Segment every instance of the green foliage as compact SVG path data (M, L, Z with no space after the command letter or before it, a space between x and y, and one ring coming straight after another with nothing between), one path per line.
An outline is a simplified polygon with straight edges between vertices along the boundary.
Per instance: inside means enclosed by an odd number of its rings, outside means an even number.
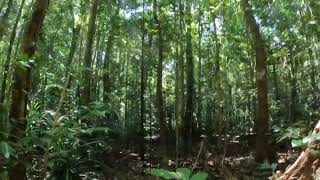
M15 155L15 150L6 142L0 142L0 154L4 156L4 157L8 159L9 157L10 159L10 157Z
M201 172L196 173L192 175L192 173L190 169L186 168L179 168L175 170L177 171L175 172L170 171L163 169L152 169L150 172L152 175L166 179L170 179L185 180L203 180L207 179L208 175L207 173Z

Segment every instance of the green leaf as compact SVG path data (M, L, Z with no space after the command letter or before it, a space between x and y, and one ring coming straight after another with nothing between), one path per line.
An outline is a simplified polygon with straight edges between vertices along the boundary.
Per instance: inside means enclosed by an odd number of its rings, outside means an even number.
M273 173L274 171L275 173L277 166L277 164L276 163L272 163L270 167L271 167Z
M0 145L0 152L6 159L7 157L7 159L15 153L13 148L7 143L5 142L1 142Z
M199 172L199 173L194 174L191 178L190 180L206 180L208 176L208 174L203 172Z
M180 175L174 172L169 171L164 169L152 169L150 173L151 174L155 176L160 177L166 179L181 179L181 176L178 176Z
M303 145L304 144L302 139L293 139L291 142L292 147L299 147Z
M187 168L179 168L175 171L180 174L182 178L182 180L189 180L189 178L191 174L191 170Z

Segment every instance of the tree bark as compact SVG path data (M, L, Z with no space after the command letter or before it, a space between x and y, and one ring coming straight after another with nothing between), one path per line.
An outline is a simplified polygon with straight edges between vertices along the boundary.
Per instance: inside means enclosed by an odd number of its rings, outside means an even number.
M31 78L32 64L28 61L29 67L27 67L22 64L24 59L21 59L17 64L15 68L13 88L12 91L12 102L10 108L10 112L9 116L11 123L10 139L11 143L16 144L18 140L25 136L26 130L27 101L29 93L31 82ZM36 48L38 36L45 18L49 3L49 0L36 0L32 16L25 30L21 44L21 58L24 56L30 58L34 55ZM10 171L9 175L11 180L22 180L26 179L25 168L23 164L23 157L20 155L18 162Z
M8 26L8 21L11 10L13 6L13 0L9 0L7 4L7 7L4 14L3 15L0 20L0 41L2 41L2 39L7 30L9 25Z
M203 107L202 100L203 99L202 94L202 56L202 38L203 30L202 19L203 13L201 7L202 9L201 5L199 8L198 31L199 38L198 41L198 90L197 94L198 92L197 113L197 125L201 131L203 127L202 115L202 111Z
M109 94L111 90L110 77L110 66L111 60L115 37L116 37L119 25L117 19L119 15L119 7L117 6L114 14L111 20L112 27L111 28L110 33L108 37L107 42L105 53L104 61L103 84L103 98L105 103L110 103L109 100Z
M17 29L20 19L25 2L25 0L22 0L20 5L18 13L16 18L15 23L12 30L10 37L9 47L8 47L6 59L3 70L3 77L1 89L0 99L0 103L4 103L5 99L6 95L5 97L6 92L8 77L9 69L11 62L11 56L14 43L14 42L16 38L16 33Z
M1 4L0 5L0 12L2 15L2 11L6 3L6 0L3 0Z
M143 1L143 16L141 25L142 30L141 41L141 50L140 69L140 73L141 71L140 78L140 122L139 133L140 141L139 139L140 146L139 144L140 153L139 151L141 159L144 160L144 156L145 152L144 143L145 129L144 131L145 117L145 92L146 88L145 63L145 37L146 31L144 23L145 23L145 17L144 19L145 11L145 1Z
M83 84L82 98L80 99L84 100L82 102L83 105L87 105L91 100L90 95L91 90L91 86L92 68L91 70L92 62L93 46L94 42L94 38L96 30L96 20L97 14L98 0L91 0L91 8L89 21L88 28L85 52L84 58L84 62L83 79L84 79Z
M168 151L167 150L167 128L165 118L164 102L163 97L163 59L164 47L164 43L161 25L160 21L157 14L158 7L157 6L157 0L153 0L153 7L154 21L156 25L156 27L158 31L158 53L157 76L157 83L156 87L157 101L158 113L160 128L160 144L162 152L164 162L168 159L167 155ZM161 7L160 6L159 9L159 13L161 9Z
M176 108L175 112L176 124L176 159L179 160L180 156L181 156L183 151L182 140L183 136L182 135L182 121L184 109L184 53L182 41L183 37L183 18L183 7L182 0L179 0L178 9L177 15L175 16L179 17L178 22L178 26L177 30L178 34L177 54L176 73L176 85L175 89L176 97Z
M258 108L256 120L255 125L255 130L257 135L256 142L256 150L255 161L259 163L263 163L266 159L270 162L275 162L275 154L271 151L266 134L268 131L269 112L268 103L268 98L267 75L267 70L266 66L267 54L265 48L266 47L260 33L259 26L256 21L253 14L252 8L248 1L249 0L241 0L241 6L243 10L246 22L247 28L251 34L255 50L256 60L256 83L258 95Z
M192 43L191 24L191 2L187 2L186 13L186 24L187 28L186 37L186 46L187 74L187 83L186 87L187 93L186 107L184 120L183 127L183 135L184 155L185 157L189 155L191 153L192 141L193 118L194 106L193 107L194 101L194 92L195 94L194 85L194 72L193 51Z
M320 143L317 139L313 141L309 142L308 147L304 152L302 152L295 162L287 168L285 172L280 178L280 180L289 180L294 179L305 180L309 180L313 179L312 174L316 172L320 167ZM313 134L318 134L320 131L320 120L314 129Z

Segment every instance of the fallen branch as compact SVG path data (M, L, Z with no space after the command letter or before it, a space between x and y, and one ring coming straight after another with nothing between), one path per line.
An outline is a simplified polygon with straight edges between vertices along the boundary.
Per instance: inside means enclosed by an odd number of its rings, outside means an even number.
M301 153L297 160L290 166L289 166L285 172L280 178L280 180L289 180L293 179L306 180L311 180L313 175L317 170L320 166L320 141L316 140L312 142L309 142L308 147L305 151ZM314 129L313 133L316 134L320 132L320 120Z

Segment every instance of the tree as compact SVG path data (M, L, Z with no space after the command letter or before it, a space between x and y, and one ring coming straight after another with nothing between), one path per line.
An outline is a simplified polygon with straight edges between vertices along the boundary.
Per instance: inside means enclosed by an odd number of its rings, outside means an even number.
M1 41L3 37L7 30L8 26L8 20L13 4L13 0L8 0L7 7L3 15L2 17L1 15L0 24L0 41Z
M25 2L25 0L22 0L20 5L18 13L13 27L10 37L9 47L8 47L6 59L3 70L3 75L0 98L0 103L4 103L5 99L7 85L9 69L11 62L11 55L14 44L14 43L16 36L17 29L20 19Z
M268 98L267 75L266 61L267 59L266 49L265 51L266 46L261 36L260 30L258 25L254 17L251 6L247 0L241 0L241 4L245 19L247 27L251 35L253 42L255 50L256 60L256 83L258 94L258 108L256 120L255 125L255 130L257 135L256 142L256 154L255 158L256 162L261 163L268 158L269 162L274 162L275 158L274 154L272 153L270 148L268 142L266 134L268 133L268 123L269 117Z
M140 69L141 73L140 74L140 125L139 130L140 140L140 156L143 161L144 159L144 154L145 152L144 143L145 129L144 131L145 117L145 105L146 107L145 100L146 80L146 70L145 63L146 65L145 58L145 53L144 53L146 48L145 45L146 45L145 40L146 28L144 24L145 20L145 1L143 1L143 10L141 26L142 31L141 40L141 52Z
M10 133L10 140L13 144L17 143L19 139L25 136L26 128L27 103L30 90L31 82L32 62L29 61L33 56L36 50L37 40L43 23L46 15L49 4L49 0L37 0L34 5L34 9L30 20L25 30L20 46L21 50L19 59L17 62L15 67L14 78L12 93L12 97L9 116L12 127ZM25 168L23 164L23 154L20 154L18 163L10 170L10 179L14 180L19 179L23 180L26 179Z
M96 30L96 19L97 15L98 3L99 0L91 0L91 7L89 20L88 27L86 44L85 47L84 62L83 79L84 77L83 83L82 100L83 100L81 104L86 105L91 101L90 96L91 90L91 86L92 68L91 70L92 62L93 47L94 41L94 37Z
M157 0L153 0L153 8L154 22L156 26L158 34L158 52L157 75L157 83L156 88L157 100L157 104L158 114L160 126L160 140L162 152L162 154L165 162L167 159L167 130L165 118L164 102L163 97L163 90L162 86L163 82L163 71L164 47L164 43L161 25L161 23L157 15L158 8L161 15L161 7L157 7Z
M192 142L192 135L193 123L194 117L193 119L194 105L194 92L195 94L194 85L194 69L193 54L191 24L192 20L191 13L191 2L187 2L186 9L186 24L187 28L186 37L186 54L187 66L186 64L187 70L187 78L187 82L186 86L187 94L186 107L183 125L183 133L184 155L186 156L191 152Z

